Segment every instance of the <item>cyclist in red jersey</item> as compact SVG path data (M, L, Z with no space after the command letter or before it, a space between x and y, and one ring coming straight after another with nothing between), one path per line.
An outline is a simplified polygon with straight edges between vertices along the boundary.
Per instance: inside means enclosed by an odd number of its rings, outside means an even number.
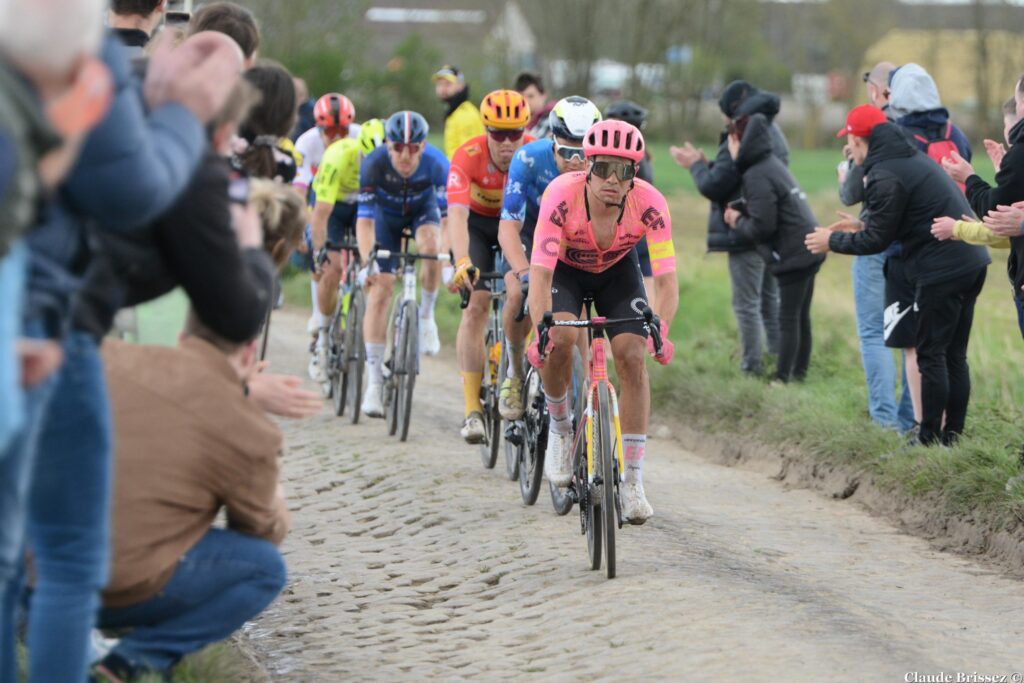
M591 127L584 138L585 172L565 173L551 182L542 198L531 260L529 306L536 320L546 311L552 311L556 320L578 320L585 294L592 294L597 314L611 318L632 317L641 314L648 301L634 245L644 236L648 237L656 294L656 309L664 345L657 360L666 365L675 353L667 333L678 304L678 285L670 217L665 199L653 186L635 177L644 154L644 140L639 130L624 121L606 120ZM620 411L625 472L621 490L623 519L633 524L642 524L654 513L643 490L642 471L650 406L650 397L644 347L655 352L644 322L610 328L607 332L620 384ZM570 327L551 328L548 355L541 371L550 418L550 432L545 462L546 475L553 484L564 487L571 479L571 421L567 401L573 349L580 331ZM532 363L540 365L536 339L528 352Z
M452 157L447 186L450 241L457 265L449 289L474 288L468 306L463 312L457 339L457 352L464 392L465 418L460 434L469 443L480 443L485 437L480 398L480 391L485 359L483 343L491 295L483 282L474 282L473 271L493 271L498 247L498 228L506 178L514 153L526 142L533 141L532 137L523 134L530 117L530 109L521 94L508 90L499 90L488 94L481 103L481 116L487 133L464 143Z

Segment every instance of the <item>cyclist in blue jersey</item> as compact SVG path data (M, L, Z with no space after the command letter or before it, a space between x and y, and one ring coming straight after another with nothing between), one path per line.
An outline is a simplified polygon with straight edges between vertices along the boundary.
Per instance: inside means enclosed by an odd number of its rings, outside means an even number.
M499 226L499 243L510 270L506 275L506 304L504 310L505 347L509 355L509 375L503 382L499 396L499 413L508 420L519 419L523 412L521 390L525 343L531 327L530 316L517 323L515 318L522 305L522 283L528 281L529 261L541 197L550 182L561 173L584 170L583 136L590 127L601 120L600 110L584 97L572 96L560 100L550 112L548 124L553 138L535 141L523 146L513 157L505 186Z
M375 244L394 253L400 250L402 233L407 227L414 233L419 254L438 254L442 213L447 211L445 189L449 165L443 154L426 143L428 124L420 113L401 111L392 115L385 124L385 146L379 147L366 157L361 165L356 230L360 254L363 261L359 279L367 283L367 309L364 320L364 334L368 382L361 410L370 417L383 417L382 394L383 375L381 366L384 354L388 307L395 281L395 259L380 259L371 265L367 260ZM419 348L429 355L439 353L440 345L433 314L440 281L439 262L424 261L421 271L420 333Z

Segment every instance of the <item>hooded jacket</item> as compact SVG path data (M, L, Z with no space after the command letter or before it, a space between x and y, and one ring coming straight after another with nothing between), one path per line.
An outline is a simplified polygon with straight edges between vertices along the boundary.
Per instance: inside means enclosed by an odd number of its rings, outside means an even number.
M1009 132L1008 138L1011 145L1001 163L1000 168L995 177L996 187L991 186L977 175L970 176L966 182L966 195L973 211L979 217L983 217L990 211L1001 205L1009 205L1015 202L1024 200L1024 120L1017 123ZM1008 277L1012 281L1015 296L1024 301L1024 293L1020 290L1024 282L1024 235L1010 238L1010 254L1007 264Z
M811 254L804 245L805 236L816 228L817 222L803 192L783 162L774 153L772 127L765 115L755 114L749 119L734 166L742 177L742 196L745 201L744 216L739 219L736 229L740 236L756 245L770 272L785 284L787 274L796 275L819 265L825 256Z
M698 191L711 202L708 224L707 249L712 252L740 253L751 250L753 245L726 225L723 218L726 205L740 196L740 173L736 168L728 149L728 134L724 131L720 137L719 148L714 162L709 163L702 160L695 163L690 171ZM788 165L789 151L786 139L780 128L772 122L781 107L778 96L758 90L752 86L745 90L746 99L738 103L726 99L726 95L736 84L731 84L723 93L723 99L719 104L725 114L740 117L761 114L769 124L772 152L784 165Z
M911 62L894 71L890 86L890 118L912 135L918 135L930 141L945 139L949 124L949 111L942 106L937 87L934 81L924 68ZM966 135L955 124L950 130L950 139L956 146L960 155L969 161L973 155ZM919 147L926 147L926 143L919 143Z
M849 254L870 254L883 252L894 240L900 240L908 278L917 285L928 285L970 273L991 263L986 248L951 240L936 241L931 234L933 218L943 216L958 217L969 212L970 207L957 186L938 164L913 146L902 131L895 124L885 123L875 127L868 140L869 150L863 165L865 173L865 190L864 197L867 219L863 229L855 233L833 232L828 245L833 252Z

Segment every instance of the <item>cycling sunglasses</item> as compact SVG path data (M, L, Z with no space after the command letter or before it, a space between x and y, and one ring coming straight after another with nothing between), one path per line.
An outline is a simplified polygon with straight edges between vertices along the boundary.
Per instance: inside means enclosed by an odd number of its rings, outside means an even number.
M593 174L602 179L609 179L614 173L622 181L632 180L636 176L637 170L636 165L631 162L594 161L591 166L590 170Z
M581 147L577 147L562 145L555 141L554 146L556 154L564 160L569 162L576 158L581 162L584 158L584 149Z
M422 147L424 143L409 143L393 142L391 147L396 153L400 155L407 149L411 155L418 153Z
M497 142L504 142L509 141L514 142L520 140L524 134L524 129L504 130L500 130L489 128L487 130L488 135Z

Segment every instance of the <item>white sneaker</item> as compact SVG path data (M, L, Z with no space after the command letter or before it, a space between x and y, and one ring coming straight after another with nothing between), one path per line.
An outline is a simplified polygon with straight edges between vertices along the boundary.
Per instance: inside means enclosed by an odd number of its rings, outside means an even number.
M482 415L479 411L474 411L465 418L464 423L460 431L462 437L468 444L478 444L484 441L485 436L485 432Z
M439 338L437 325L434 319L427 319L421 318L419 321L419 347L422 353L429 356L436 356L440 351L441 346Z
M621 483L619 487L621 508L624 520L632 525L643 525L653 514L653 510L646 498L642 483L638 482Z
M316 352L314 357L315 361L315 368L316 372L313 378L315 382L323 384L328 382L327 368L328 362L326 344L322 344L317 347Z
M560 487L568 486L572 478L572 434L560 435L550 428L548 435L544 466L545 474L551 484Z
M363 414L369 417L382 418L384 414L382 402L382 385L378 384L368 384L364 393L361 410Z
M520 419L524 411L522 395L523 380L517 377L513 377L505 379L500 388L498 408L501 416L507 420L512 421Z

